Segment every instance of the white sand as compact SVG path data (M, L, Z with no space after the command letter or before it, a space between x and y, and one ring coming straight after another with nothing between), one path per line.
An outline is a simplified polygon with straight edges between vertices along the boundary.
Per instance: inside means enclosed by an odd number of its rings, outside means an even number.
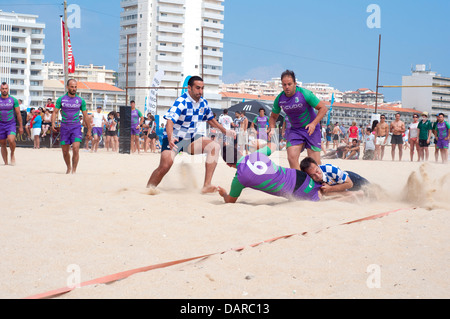
M160 195L150 196L145 186L150 175L159 162L159 154L127 155L108 153L102 150L95 154L82 151L77 175L65 175L65 167L60 149L17 149L17 166L0 166L0 244L0 298L22 298L64 287L69 277L68 266L75 265L81 272L81 282L132 269L181 259L226 251L208 258L137 274L115 283L87 286L61 296L69 298L450 298L449 206L450 202L450 166L431 162L424 165L410 162L408 153L402 162L391 162L389 148L383 162L365 161L323 160L360 174L382 188L374 199L350 203L333 201L313 202L294 202L246 189L237 204L224 204L219 194L201 195L200 190L204 176L202 157L179 156L176 163L159 187ZM213 182L228 189L235 171L220 161ZM395 209L405 209L383 218L349 225L340 224ZM254 247L249 246L275 237L306 232L305 236L299 235ZM271 155L283 166L288 166L285 151ZM380 276L376 277L367 270L379 269ZM369 288L370 283L380 283L380 288ZM239 252L230 250L242 246L246 248ZM408 199L405 189L409 178ZM194 160L198 162L187 164L180 163Z

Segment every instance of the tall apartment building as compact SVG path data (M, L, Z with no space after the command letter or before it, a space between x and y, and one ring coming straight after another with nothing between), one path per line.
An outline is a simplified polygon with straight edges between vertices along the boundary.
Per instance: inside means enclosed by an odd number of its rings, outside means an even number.
M74 73L69 75L71 79L72 78L76 79L77 81L90 82L106 83L112 85L116 85L116 71L112 70L106 69L106 66L95 66L92 64L89 65L76 65ZM43 62L43 75L45 80L64 80L64 66L62 63L48 62Z
M223 60L223 33L224 7L223 0L121 0L122 9L120 26L119 73L119 87L125 90L127 75L127 41L129 42L128 51L128 87L151 87L156 72L163 70L164 74L157 97L157 114L162 114L173 105L174 100L180 95L184 80L188 76L198 75L203 76L205 86L204 95L212 108L221 100L220 89L222 73ZM137 107L143 110L149 89L128 89L129 100L135 100ZM162 87L178 87L181 89L162 89Z
M5 82L9 84L10 90L10 94L18 99L22 99L25 105L30 106L41 106L43 93L43 77L42 73L43 67L42 62L44 58L44 46L45 33L44 35L45 24L39 23L37 21L38 16L34 15L4 12L0 11L0 82Z
M434 114L443 112L446 116L450 115L450 78L442 76L432 71L427 69L425 65L417 65L412 70L412 74L409 76L403 76L402 79L402 91L402 103L404 107L417 109Z
M366 105L375 105L377 101L378 104L384 104L384 95L380 93L379 92L377 96L377 93L367 88L361 88L354 91L347 91L344 93L342 98L344 103L358 103Z
M222 92L247 94L259 96L278 96L282 91L281 79L277 78L274 78L269 81L265 82L258 80L246 80L231 84L222 84ZM336 102L342 102L344 93L332 87L326 83L303 83L297 80L296 80L298 86L302 87L311 91L322 101L331 101L333 93Z

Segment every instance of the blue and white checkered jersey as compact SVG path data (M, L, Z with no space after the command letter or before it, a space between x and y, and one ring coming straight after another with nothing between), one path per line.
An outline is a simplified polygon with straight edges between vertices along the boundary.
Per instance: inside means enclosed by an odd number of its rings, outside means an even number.
M331 185L341 184L345 182L347 180L348 176L346 172L335 166L330 164L324 164L326 165L321 165L319 166L323 173L323 182L328 184Z
M190 97L188 93L184 93L175 101L173 105L164 116L164 119L170 120L174 123L173 130L173 137L178 138L191 138L196 134L198 123L200 122L212 120L214 117L213 113L208 105L208 101L202 98L197 102ZM164 130L164 136L167 136L166 130Z

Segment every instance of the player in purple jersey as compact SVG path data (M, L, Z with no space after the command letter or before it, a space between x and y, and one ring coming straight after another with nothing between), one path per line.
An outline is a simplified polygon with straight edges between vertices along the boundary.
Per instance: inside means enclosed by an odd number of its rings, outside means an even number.
M20 109L18 101L13 97L9 95L9 85L4 81L1 85L0 110L0 140L1 152L4 163L8 166L8 152L7 148L8 142L11 153L11 165L15 165L15 152L16 144L15 140L16 136L16 120L14 114L16 115L17 120L19 124L19 134L23 134L24 130L23 129L22 117L20 113Z
M441 154L442 163L446 164L448 161L448 153L450 133L450 124L446 121L443 112L438 114L437 122L434 123L432 130L437 140L435 144L436 150L440 152Z
M316 182L305 173L299 170L281 167L276 164L268 158L277 145L270 142L263 149L258 145L266 145L266 141L258 140L257 145L258 151L245 156L233 145L225 146L222 153L223 158L229 167L233 167L237 169L236 175L232 182L230 194L223 188L218 185L217 190L226 203L235 203L240 195L243 189L247 187L273 195L291 199L317 201L321 199L320 189L322 185Z
M142 114L139 109L136 109L135 102L136 101L132 101L130 102L131 110L131 150L133 154L136 150L139 155L140 153L139 139L140 133L140 129L142 126L144 119L144 118Z
M64 160L66 164L67 168L66 174L75 174L79 160L79 152L80 144L82 141L82 126L80 122L80 111L83 115L83 120L88 129L86 136L86 139L91 139L91 122L86 120L88 117L86 105L85 101L77 95L77 81L71 78L67 83L67 94L59 98L56 103L55 110L52 115L52 130L56 133L55 121L61 111L62 119L60 129L60 141ZM71 162L70 153L70 147L73 153Z
M286 146L287 150L288 160L291 168L300 170L299 160L301 152L306 148L309 156L314 158L320 165L321 139L321 129L320 122L326 114L328 110L324 102L319 100L311 91L297 87L296 78L293 71L287 70L281 74L283 92L276 98L269 121L270 130L269 137L275 134L275 130L276 122L282 109L286 114L285 120L286 122L286 130L285 135L287 142ZM317 115L314 110L318 111Z

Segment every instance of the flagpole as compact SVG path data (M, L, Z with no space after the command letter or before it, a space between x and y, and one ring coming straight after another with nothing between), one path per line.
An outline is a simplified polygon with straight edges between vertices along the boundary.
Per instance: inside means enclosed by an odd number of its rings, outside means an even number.
M68 34L67 15L67 1L65 0L64 3L64 21L65 25L64 30L64 80L65 78L64 84L65 89L68 79Z

